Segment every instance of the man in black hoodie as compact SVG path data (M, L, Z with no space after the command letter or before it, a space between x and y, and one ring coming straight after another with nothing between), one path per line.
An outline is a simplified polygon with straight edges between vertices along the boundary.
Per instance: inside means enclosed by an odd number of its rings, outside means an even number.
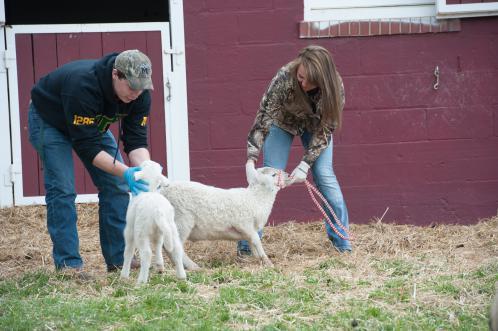
M80 271L84 265L79 250L75 201L74 173L72 155L73 149L85 166L99 192L99 225L101 249L109 272L120 268L123 263L124 242L123 233L129 197L128 189L134 194L149 190L146 183L134 180L134 175L143 161L150 159L147 142L147 123L151 102L150 92L153 88L151 77L152 71L150 59L137 49L107 55L98 60L79 60L64 65L43 77L36 83L31 92L31 100L28 118L30 141L42 159L47 210L47 226L53 245L53 259L57 270L66 269ZM117 147L121 138L132 167L125 165ZM117 144L109 128L111 123L119 121L119 135Z

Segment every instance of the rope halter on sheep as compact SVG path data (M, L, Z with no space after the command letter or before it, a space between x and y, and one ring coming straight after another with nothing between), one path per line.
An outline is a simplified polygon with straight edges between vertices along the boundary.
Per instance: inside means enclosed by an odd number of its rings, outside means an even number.
M283 173L285 173L281 170L279 170L277 174L277 186L281 189L285 188L286 186Z
M329 225L338 236L344 240L352 240L354 239L349 231L345 227L342 223L338 218L330 205L320 192L319 192L317 188L312 185L308 180L305 180L305 184L312 199L317 207L321 212ZM329 210L334 219L339 227L346 233L347 237L342 234L335 226L330 219L320 204L315 197L314 193L317 194L324 203Z

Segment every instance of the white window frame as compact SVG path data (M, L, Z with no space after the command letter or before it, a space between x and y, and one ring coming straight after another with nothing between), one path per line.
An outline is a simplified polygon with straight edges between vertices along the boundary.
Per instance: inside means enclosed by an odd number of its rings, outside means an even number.
M432 17L436 16L435 0L304 0L304 21L327 21L332 20L345 21L372 20L398 18L421 17Z
M475 17L484 16L494 16L498 15L498 2L477 3L457 4L452 4L448 5L445 0L436 0L437 15L435 16L439 19L450 18Z
M371 20L415 17L435 17L439 19L488 16L494 16L498 15L498 2L455 4L448 5L445 0L304 0L304 22L328 21L332 20L343 21Z
M0 23L2 26L5 22L5 14L4 1L2 0L0 2Z

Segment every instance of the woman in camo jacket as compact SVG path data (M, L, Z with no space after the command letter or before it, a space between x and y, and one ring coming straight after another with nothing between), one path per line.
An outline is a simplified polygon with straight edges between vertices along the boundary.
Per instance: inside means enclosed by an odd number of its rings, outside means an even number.
M302 160L292 173L293 183L305 182L309 168L311 168L314 180L319 190L326 199L345 228L349 228L348 211L338 182L333 169L333 144L332 133L341 126L341 116L344 103L344 86L329 52L321 46L310 45L301 50L295 59L281 68L271 82L261 101L258 113L248 136L247 152L248 158L246 167L253 167L262 149L264 157L263 165L285 170L294 136L299 136L305 150ZM340 252L351 252L351 241L343 239L334 232L326 221L325 223L327 234L333 245ZM239 241L238 246L238 255L251 255L248 241ZM347 236L338 226L335 227L345 236ZM327 210L329 218L336 223Z

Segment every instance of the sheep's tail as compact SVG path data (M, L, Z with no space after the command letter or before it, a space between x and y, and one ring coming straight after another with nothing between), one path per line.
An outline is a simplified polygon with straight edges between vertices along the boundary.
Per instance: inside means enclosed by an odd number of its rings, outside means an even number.
M166 213L160 212L160 213L156 219L156 224L162 232L164 240L163 241L163 245L165 249L169 252L173 251L174 244L174 240L173 236L175 232L177 232L176 228L172 228L172 224L174 224L174 219L169 220L166 218L170 217L170 215Z

